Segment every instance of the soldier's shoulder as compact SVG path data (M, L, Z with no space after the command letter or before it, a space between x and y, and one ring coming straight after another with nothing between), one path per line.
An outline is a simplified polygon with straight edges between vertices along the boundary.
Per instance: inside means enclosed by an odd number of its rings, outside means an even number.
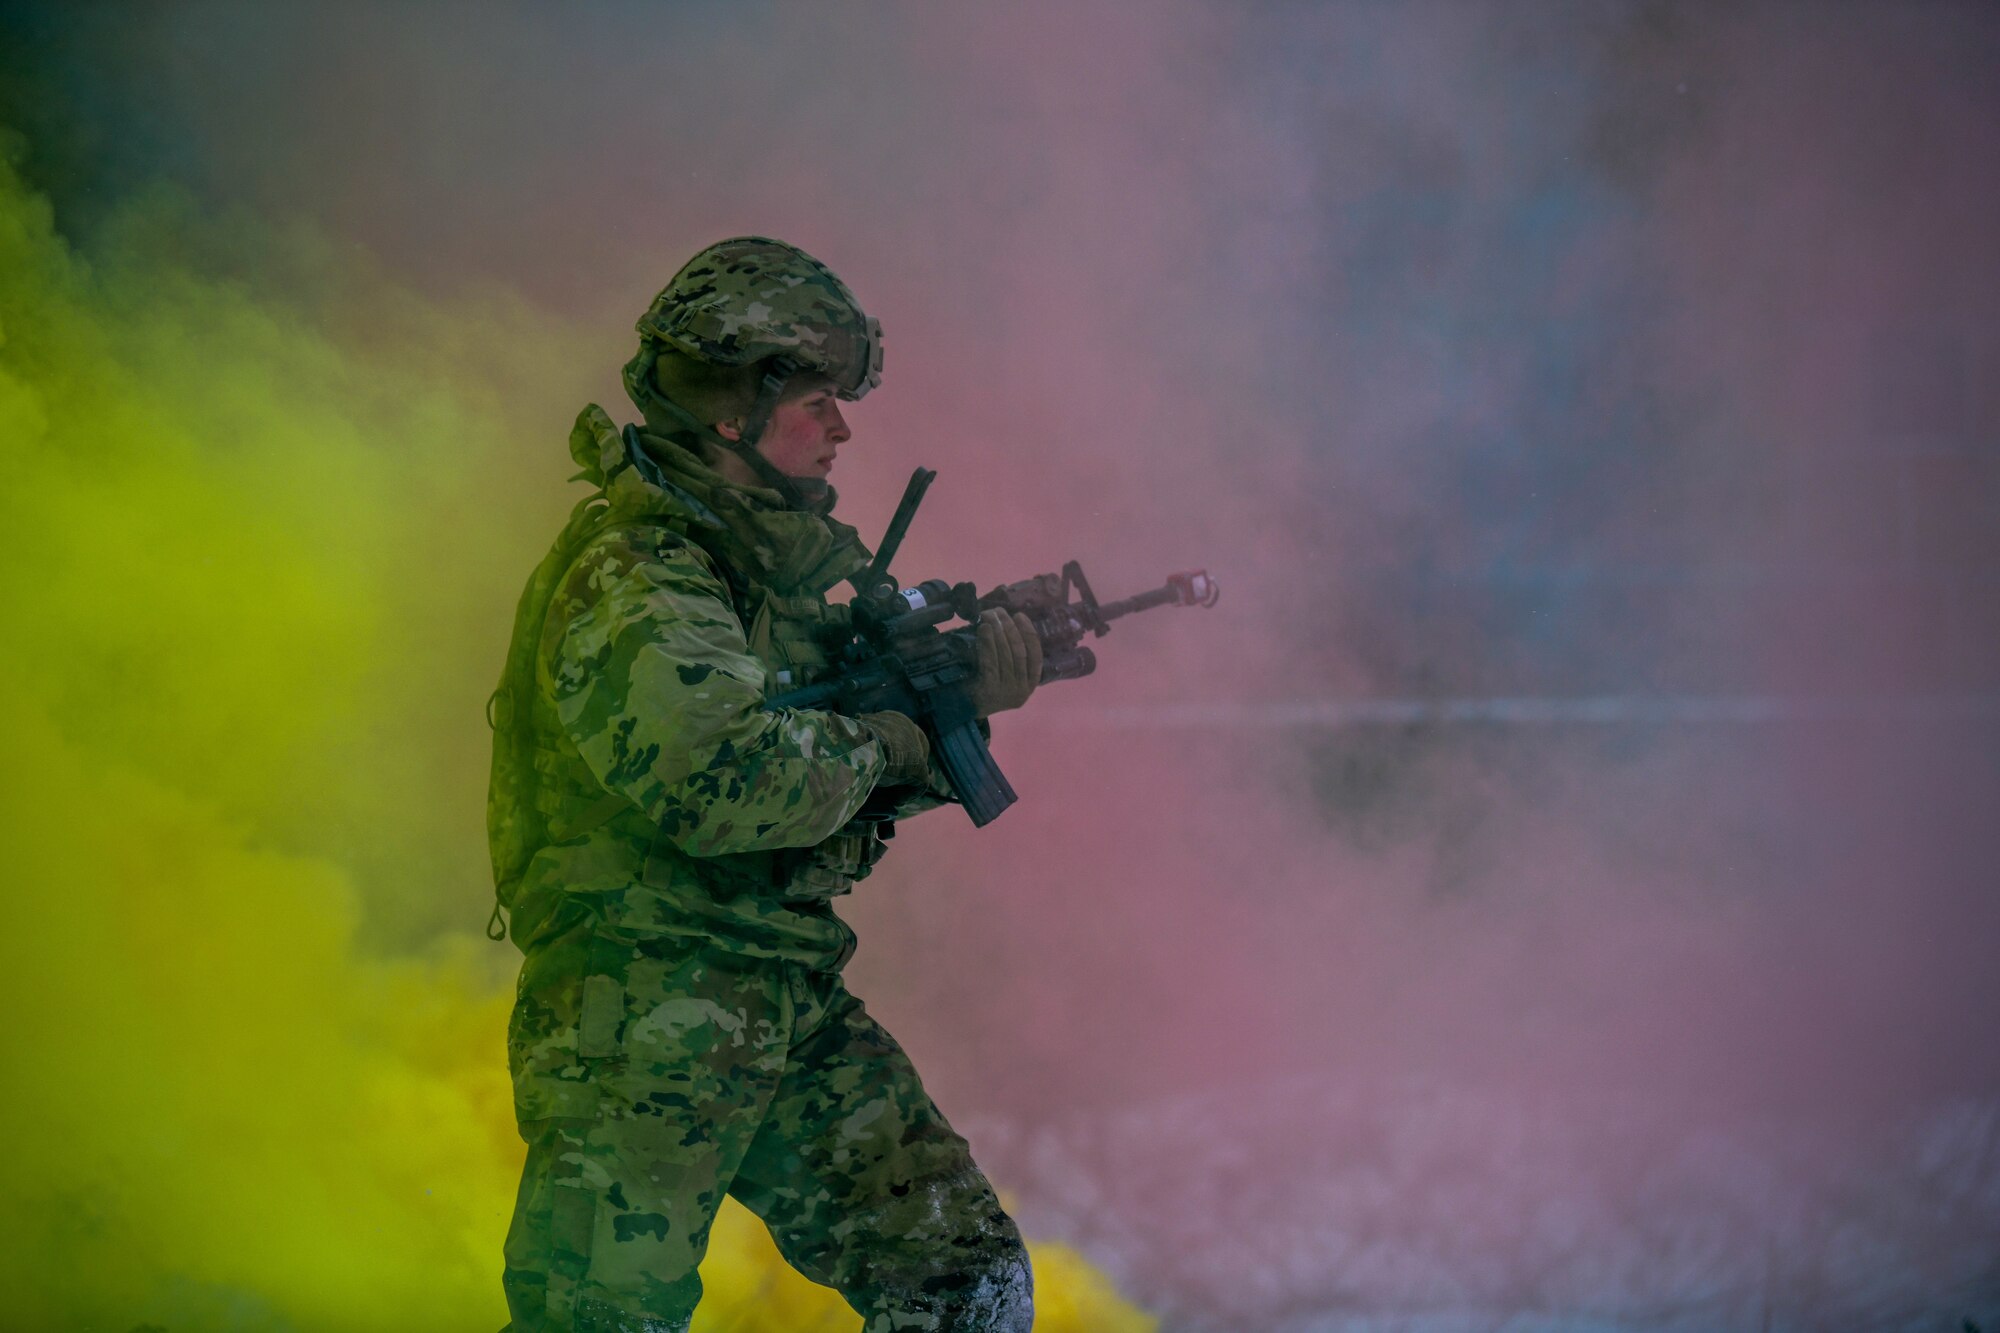
M582 579L592 582L623 578L642 571L648 578L689 579L722 583L724 578L713 557L681 532L666 524L643 520L612 523L592 537L578 552L571 566L570 582Z
M578 552L563 580L553 606L550 627L553 633L607 607L614 623L630 623L635 618L655 620L665 611L674 622L727 625L735 622L734 605L725 574L700 546L662 525L640 522L617 525L595 535Z

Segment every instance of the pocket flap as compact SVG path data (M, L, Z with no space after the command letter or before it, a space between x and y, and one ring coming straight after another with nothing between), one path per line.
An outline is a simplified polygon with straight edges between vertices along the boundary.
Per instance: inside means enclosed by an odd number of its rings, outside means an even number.
M625 998L623 988L618 980L609 976L589 976L584 979L578 1042L578 1056L585 1059L613 1056L620 1052L620 1031L625 1015Z

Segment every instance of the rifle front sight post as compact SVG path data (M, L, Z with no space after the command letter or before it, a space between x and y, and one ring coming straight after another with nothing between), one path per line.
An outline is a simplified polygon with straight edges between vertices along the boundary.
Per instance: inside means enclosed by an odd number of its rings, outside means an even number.
M929 485L938 473L919 466L914 471L898 506L870 565L851 581L859 595L869 598L876 598L895 590L889 575L890 565Z

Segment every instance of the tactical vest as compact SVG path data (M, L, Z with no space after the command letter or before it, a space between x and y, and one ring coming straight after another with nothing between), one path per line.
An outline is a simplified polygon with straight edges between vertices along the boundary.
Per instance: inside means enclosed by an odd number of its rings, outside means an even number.
M724 576L751 652L765 668L767 696L816 683L832 665L832 653L850 637L851 618L849 606L830 604L821 595L781 595L766 587L753 585L712 550L711 560ZM893 835L893 824L858 818L812 848L742 855L773 858L772 882L803 897L824 898L847 892L854 882L866 877L884 852L884 838Z
M554 650L548 611L575 560L590 543L615 527L644 528L662 543L695 548L728 589L750 651L765 668L767 695L814 683L830 666L831 650L848 635L849 609L813 594L783 595L754 582L702 538L702 531L661 516L612 518L600 496L582 502L525 590L519 606L506 672L488 707L496 737L488 824L498 901L488 934L503 937L502 908L510 912L527 865L542 847L582 836L615 819L645 821L645 816L622 797L606 792L558 728L536 685L536 669ZM816 846L693 858L655 831L639 880L659 887L699 880L725 899L742 893L811 903L844 893L879 861L892 825L857 819Z

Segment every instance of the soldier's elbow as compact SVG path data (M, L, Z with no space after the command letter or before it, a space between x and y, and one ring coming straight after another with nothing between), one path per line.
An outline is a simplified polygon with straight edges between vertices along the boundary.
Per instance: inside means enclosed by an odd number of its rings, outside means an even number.
M774 817L750 808L716 806L696 810L669 802L658 821L663 836L682 852L692 857L711 857L813 846L830 836L846 819L830 817L842 812L825 812L829 818L801 819L796 811L786 812L786 817Z

